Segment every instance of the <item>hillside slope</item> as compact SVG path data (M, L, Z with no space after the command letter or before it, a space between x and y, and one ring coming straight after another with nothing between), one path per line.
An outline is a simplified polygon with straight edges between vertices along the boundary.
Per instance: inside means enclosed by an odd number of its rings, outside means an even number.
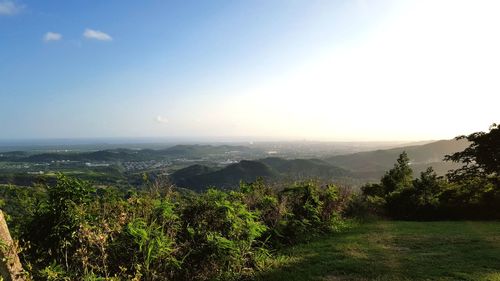
M238 186L240 180L248 182L254 181L260 177L271 181L286 180L304 180L314 178L326 180L332 180L336 178L341 178L350 177L350 172L344 169L336 167L326 162L316 159L297 159L289 160L273 157L253 161L243 160L238 163L230 165L216 171L211 170L207 167L199 165L193 165L175 172L170 177L173 183L180 187L201 190L211 186L222 188L229 188Z
M396 159L403 151L407 152L411 160L411 164L415 174L417 174L431 166L441 175L445 174L448 170L458 168L457 164L443 161L444 156L456 152L461 151L468 146L468 142L464 140L443 140L421 145L409 146L384 150L380 150L344 155L333 156L325 159L325 161L333 165L352 171L358 177L368 179L377 179L382 176L384 172L393 167Z
M311 178L331 179L337 177L350 176L351 172L318 159L292 159L288 160L275 157L271 157L267 158L258 160L258 161L267 165L280 174L285 177L297 180Z
M173 183L179 187L200 191L209 187L226 188L232 188L238 186L240 181L244 181L249 182L254 181L259 177L266 179L271 179L276 177L276 173L268 166L263 163L256 161L243 160L238 163L229 165L219 170L214 170L208 167L200 165L193 165L177 171L170 175L170 178Z

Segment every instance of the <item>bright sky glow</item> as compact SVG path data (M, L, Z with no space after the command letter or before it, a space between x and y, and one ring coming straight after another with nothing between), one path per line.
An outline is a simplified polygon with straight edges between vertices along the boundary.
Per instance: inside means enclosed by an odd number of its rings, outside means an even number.
M96 0L78 4L44 5L41 1L0 1L0 65L0 122L1 138L108 137L250 137L282 139L339 140L416 140L451 138L457 135L487 129L492 122L500 122L500 1L416 1L195 1L182 1L175 5L166 1L110 1L108 5Z

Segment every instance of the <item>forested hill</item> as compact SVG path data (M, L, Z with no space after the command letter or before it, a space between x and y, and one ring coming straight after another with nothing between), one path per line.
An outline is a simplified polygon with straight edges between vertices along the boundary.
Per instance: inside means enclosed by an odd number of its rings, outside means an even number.
M449 170L457 168L457 164L443 161L444 156L450 154L461 151L467 147L469 143L464 140L452 140L442 140L422 145L408 146L384 150L380 150L328 157L324 160L331 164L353 172L358 177L369 179L378 179L383 175L386 170L390 169L394 165L394 161L402 151L406 151L411 161L411 167L416 175L431 165L437 173L443 175Z
M253 161L244 160L215 171L211 168L200 165L193 165L175 172L170 177L173 183L180 187L196 190L202 190L212 186L224 188L233 188L238 186L240 181L250 182L254 181L259 177L269 181L276 181L285 179L292 180L302 180L315 178L317 179L330 180L346 178L351 176L350 172L344 169L336 167L321 160L315 159L299 159L287 160L279 158L267 158Z

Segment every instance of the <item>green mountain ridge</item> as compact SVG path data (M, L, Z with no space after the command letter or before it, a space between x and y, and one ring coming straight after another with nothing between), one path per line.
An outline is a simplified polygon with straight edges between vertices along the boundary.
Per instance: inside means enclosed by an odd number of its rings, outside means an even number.
M300 180L304 180L314 178L329 180L336 178L348 177L352 174L348 171L334 166L318 159L296 159L288 160L275 157L271 157L253 161L243 160L238 163L232 164L216 171L210 171L210 168L202 165L193 165L175 172L170 177L173 183L182 188L190 188L196 190L202 190L211 186L222 188L234 188L242 181L249 182L254 181L258 178L262 178L271 181L277 181L281 179ZM204 169L210 172L200 174Z
M270 167L263 163L256 161L243 160L238 163L232 164L215 171L209 167L201 165L193 165L175 172L170 177L173 183L179 187L200 191L209 187L226 188L231 188L237 186L240 181L250 182L255 180L260 177L267 179L274 178L277 174Z

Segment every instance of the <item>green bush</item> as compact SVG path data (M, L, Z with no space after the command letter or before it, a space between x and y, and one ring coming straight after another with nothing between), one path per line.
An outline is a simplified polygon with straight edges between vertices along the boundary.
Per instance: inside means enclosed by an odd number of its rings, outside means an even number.
M340 215L345 204L339 194L339 189L333 185L322 187L318 184L314 182L304 182L283 190L280 194L280 198L284 203L286 212L283 219L278 227L281 238L287 243L295 243L299 241L306 240L319 234L331 231L335 231L341 229L343 225Z
M438 177L431 167L421 173L419 178L413 179L408 158L404 152L399 158L393 169L389 170L382 178L379 184L367 184L361 188L362 193L353 198L347 211L352 215L363 218L373 215L380 216L386 216L397 219L422 220L457 219L500 219L500 190L497 184L496 175L478 175L457 176L457 173L451 173L452 176L448 178Z
M261 180L251 183L241 183L239 191L225 191L210 189L203 193L178 193L169 185L156 182L134 192L124 192L115 188L95 189L88 182L72 179L61 175L56 185L44 187L44 195L34 200L23 201L32 211L23 219L25 227L19 228L23 250L21 258L35 280L239 280L246 277L251 278L257 271L265 269L274 247L280 244L293 244L320 234L338 230L344 226L342 216L348 195L334 185L322 186L313 182L302 183L280 190L272 188Z
M184 264L186 269L183 277L187 279L220 278L230 279L243 274L249 269L253 268L256 263L254 255L254 250L259 244L257 240L267 229L265 225L259 221L257 213L249 210L247 206L242 202L238 193L232 192L227 192L211 189L202 195L191 198L190 204L185 204L181 213L181 217L183 233L181 237L187 244Z

